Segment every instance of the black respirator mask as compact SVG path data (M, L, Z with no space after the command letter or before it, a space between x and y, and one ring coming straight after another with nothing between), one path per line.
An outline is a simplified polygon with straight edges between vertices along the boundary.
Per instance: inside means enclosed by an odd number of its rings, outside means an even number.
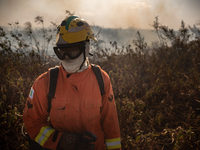
M66 55L71 59L75 59L79 57L85 50L85 41L83 41L81 42L75 43L63 45L61 45L54 47L53 48L57 56L60 60L64 60Z

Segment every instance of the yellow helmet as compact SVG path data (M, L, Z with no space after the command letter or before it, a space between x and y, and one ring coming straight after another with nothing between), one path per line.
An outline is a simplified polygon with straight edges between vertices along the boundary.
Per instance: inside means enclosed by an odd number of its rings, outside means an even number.
M62 21L61 25L58 27L58 31L56 39L56 45L70 44L79 42L87 40L92 39L95 41L97 41L98 40L94 37L94 33L90 25L84 20L79 18L80 17L75 16L71 16Z

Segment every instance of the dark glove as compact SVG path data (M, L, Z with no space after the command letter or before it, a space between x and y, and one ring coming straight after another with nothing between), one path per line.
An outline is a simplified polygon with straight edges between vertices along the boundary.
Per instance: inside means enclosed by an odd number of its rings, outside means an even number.
M63 133L58 144L57 149L58 150L94 150L95 146L95 145L88 142L95 142L97 138L96 135L91 132L87 131L85 131L85 132L81 134L77 133L71 134L73 133L65 132Z

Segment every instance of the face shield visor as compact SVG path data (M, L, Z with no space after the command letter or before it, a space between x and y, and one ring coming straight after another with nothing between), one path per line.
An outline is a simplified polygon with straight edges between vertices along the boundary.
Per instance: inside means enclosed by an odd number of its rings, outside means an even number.
M71 44L61 45L54 47L54 50L57 56L60 60L64 60L66 55L71 59L75 59L79 57L85 50L85 42L83 41L84 42L73 43Z

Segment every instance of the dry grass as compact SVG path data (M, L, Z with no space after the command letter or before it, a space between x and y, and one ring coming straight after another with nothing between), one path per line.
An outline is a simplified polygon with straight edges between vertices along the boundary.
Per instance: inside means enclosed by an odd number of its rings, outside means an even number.
M200 93L200 41L199 37L193 38L186 26L182 23L179 31L175 32L168 28L159 24L157 19L153 25L160 38L156 46L148 47L138 31L138 38L131 44L126 47L118 48L116 43L111 43L114 47L113 49L119 53L113 53L109 54L104 51L95 55L101 57L101 61L93 61L93 63L99 64L110 76L115 96L122 138L122 142L123 150L131 150L135 149L142 150L150 149L155 150L171 150L200 149ZM28 149L28 145L21 133L22 117L22 113L26 99L28 95L30 88L37 76L46 71L50 67L58 64L51 59L47 59L40 51L28 50L30 47L27 43L21 40L21 35L15 33L11 33L12 39L8 39L4 30L0 27L0 84L1 88L0 95L0 126L1 130L0 141L0 149ZM16 46L13 52L12 40L15 40Z

